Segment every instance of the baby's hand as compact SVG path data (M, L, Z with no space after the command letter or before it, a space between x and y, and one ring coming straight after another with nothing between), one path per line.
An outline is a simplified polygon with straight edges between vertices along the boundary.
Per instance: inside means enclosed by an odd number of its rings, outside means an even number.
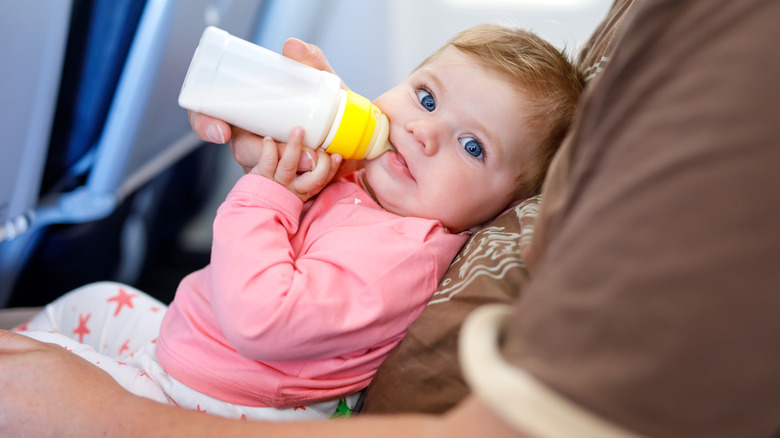
M276 142L268 136L263 139L262 149L258 163L251 169L250 173L261 175L273 180L290 190L304 202L320 192L335 175L342 160L341 156L337 154L329 155L320 149L315 151L302 146L304 133L302 128L298 127L292 129L289 139L279 159L279 148ZM317 155L311 157L315 167L308 171L298 173L298 164L303 153Z

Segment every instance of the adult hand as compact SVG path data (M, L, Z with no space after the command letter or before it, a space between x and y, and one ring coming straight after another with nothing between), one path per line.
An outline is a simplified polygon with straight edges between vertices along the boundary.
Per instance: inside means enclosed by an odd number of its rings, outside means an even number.
M25 336L0 329L0 436L5 438L50 437L116 437L156 436L177 437L237 436L248 437L255 428L246 421L230 421L221 418L157 403L127 392L106 373L89 362L57 345L43 343ZM255 436L268 436L260 428Z

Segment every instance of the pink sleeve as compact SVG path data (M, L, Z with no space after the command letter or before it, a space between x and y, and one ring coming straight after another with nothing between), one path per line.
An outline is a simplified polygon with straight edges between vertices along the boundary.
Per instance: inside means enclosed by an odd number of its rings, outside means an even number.
M452 236L429 220L431 230L422 230L423 239L416 239L395 231L383 223L376 225L330 227L316 236L309 236L305 246L296 257L290 244L290 235L296 231L302 204L292 193L267 179L249 174L241 179L220 208L214 226L214 240L212 252L212 308L225 337L242 356L260 361L285 361L365 354L369 350L398 340L421 311L437 284L438 261L427 245L442 246L437 240Z

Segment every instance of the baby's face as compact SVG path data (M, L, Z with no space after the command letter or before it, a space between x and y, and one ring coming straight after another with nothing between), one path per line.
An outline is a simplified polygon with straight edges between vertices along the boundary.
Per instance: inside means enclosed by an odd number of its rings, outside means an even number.
M502 74L480 64L473 56L451 46L395 87L376 99L374 103L387 115L390 123L390 141L397 150L388 152L365 164L367 181L381 205L387 210L403 216L412 216L436 219L453 232L459 232L484 222L501 212L512 200L512 193L531 143L525 125L526 101Z

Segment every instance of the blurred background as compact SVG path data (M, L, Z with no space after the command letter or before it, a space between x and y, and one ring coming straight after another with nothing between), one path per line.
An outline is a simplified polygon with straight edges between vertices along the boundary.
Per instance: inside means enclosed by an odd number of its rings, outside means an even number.
M24 0L0 0L0 130L0 299L0 307L39 306L87 282L110 280L131 284L168 303L183 275L208 264L212 221L217 207L242 172L226 146L203 144L191 133L185 112L175 104L188 65L203 28L212 24L277 52L289 36L320 45L335 70L353 90L372 99L404 78L427 56L461 30L479 23L496 22L531 29L573 57L605 15L613 0Z

